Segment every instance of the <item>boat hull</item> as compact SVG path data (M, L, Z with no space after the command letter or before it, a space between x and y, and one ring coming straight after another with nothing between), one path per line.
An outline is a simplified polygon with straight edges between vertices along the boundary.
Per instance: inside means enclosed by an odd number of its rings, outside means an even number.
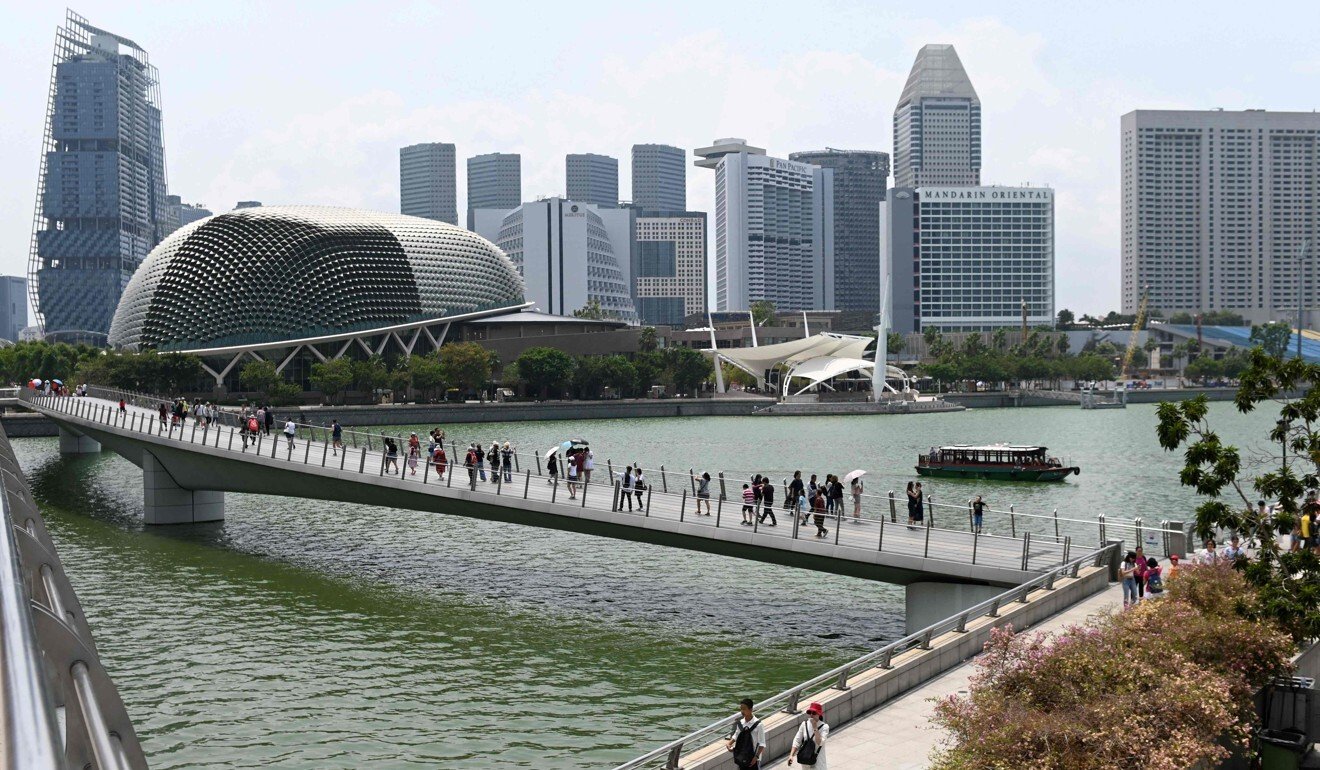
M918 475L945 478L956 478L1011 481L1036 481L1051 482L1064 480L1067 476L1080 473L1080 469L1076 467L1026 468L973 466L941 466L919 465L914 467Z

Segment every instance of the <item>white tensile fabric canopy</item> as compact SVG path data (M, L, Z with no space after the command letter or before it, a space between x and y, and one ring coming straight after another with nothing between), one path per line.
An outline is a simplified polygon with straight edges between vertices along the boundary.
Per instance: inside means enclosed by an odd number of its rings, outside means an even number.
M872 341L871 337L838 334L823 332L812 336L786 342L743 348L721 348L713 352L720 358L748 372L761 381L765 371L780 364L790 368L800 363L811 359L830 356L860 360L866 348Z
M858 358L845 358L830 356L822 356L803 361L789 368L785 376L785 383L795 377L808 380L808 384L797 392L801 393L820 383L841 375L858 371L869 371L874 373L875 362ZM886 365L886 379L905 380L907 376L905 372L897 367Z

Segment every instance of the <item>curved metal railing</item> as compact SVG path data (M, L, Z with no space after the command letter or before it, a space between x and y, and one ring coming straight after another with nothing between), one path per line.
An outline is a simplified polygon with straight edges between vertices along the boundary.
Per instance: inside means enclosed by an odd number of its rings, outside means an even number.
M0 607L0 731L0 762L6 770L49 770L90 767L100 770L138 770L148 766L119 694L99 660L91 633L6 435L0 430Z
M875 668L891 668L893 657L914 648L929 649L932 639L950 631L964 631L968 623L983 617L998 617L1000 609L1015 602L1026 603L1031 593L1038 590L1051 590L1058 579L1064 577L1076 577L1081 566L1105 567L1117 558L1117 543L1094 551L1064 564L1044 574L968 609L796 685L756 704L753 709L758 712L783 711L796 714L802 697L827 688L842 690L847 689L850 678ZM700 748L727 737L740 714L731 714L618 766L613 770L640 770L644 768L660 768L676 770L685 747Z

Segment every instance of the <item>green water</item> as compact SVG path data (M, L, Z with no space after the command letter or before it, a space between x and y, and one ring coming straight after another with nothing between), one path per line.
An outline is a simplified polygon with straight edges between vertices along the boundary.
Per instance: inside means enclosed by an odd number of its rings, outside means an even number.
M13 442L153 768L568 767L616 764L730 711L738 697L764 697L902 634L902 593L897 587L671 549L404 510L229 494L225 522L194 527L142 528L140 471L114 454L60 458L53 438ZM1161 452L1153 439L1154 406L1134 406L1124 411L1087 411L1071 408L981 410L952 414L834 418L689 418L447 426L451 438L543 448L578 433L591 440L598 458L678 469L823 473L865 468L870 492L903 487L916 454L935 443L1002 441L1045 444L1084 469L1081 477L1046 485L927 480L930 493L953 501L981 491L992 504L1071 515L1184 518L1194 497L1176 485L1177 458ZM1241 416L1222 403L1212 412L1226 439L1263 452L1268 415Z

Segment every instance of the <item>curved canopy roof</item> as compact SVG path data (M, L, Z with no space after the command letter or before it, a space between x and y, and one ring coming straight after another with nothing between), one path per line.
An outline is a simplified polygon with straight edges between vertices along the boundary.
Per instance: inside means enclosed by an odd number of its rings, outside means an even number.
M759 378L767 370L779 365L793 367L807 360L824 357L861 360L866 349L874 339L870 337L821 332L813 336L786 342L747 348L721 348L715 351L719 356Z
M830 356L822 356L805 360L790 368L787 377L792 378L805 378L813 385L850 372L874 370L874 361L857 358L845 358ZM897 367L886 365L886 379L903 379L907 376L905 372Z

